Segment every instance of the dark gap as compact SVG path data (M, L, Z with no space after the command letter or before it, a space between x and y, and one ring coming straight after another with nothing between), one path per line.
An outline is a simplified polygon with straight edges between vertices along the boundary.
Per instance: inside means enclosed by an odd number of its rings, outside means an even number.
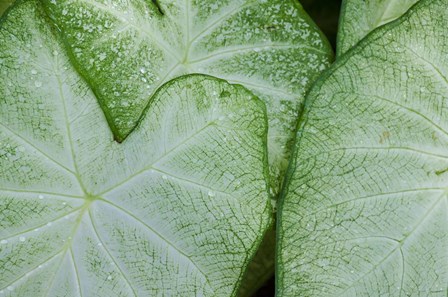
M339 17L341 6L341 0L299 0L305 10L323 32L326 36L330 42L334 50L336 49L336 40L338 27Z
M158 0L151 0L154 5L155 5L159 12L163 17L164 13L159 3L158 4Z
M328 39L334 50L336 49L336 42L339 18L342 0L299 0L305 10L322 31ZM264 284L252 297L271 297L275 296L275 275L267 281Z
M252 297L271 297L275 296L275 278L274 276L268 280Z

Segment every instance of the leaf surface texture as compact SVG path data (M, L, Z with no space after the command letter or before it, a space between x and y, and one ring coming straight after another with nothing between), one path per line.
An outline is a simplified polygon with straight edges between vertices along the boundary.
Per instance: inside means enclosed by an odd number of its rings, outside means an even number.
M339 24L337 46L337 56L341 55L347 51L355 45L369 33L380 26L390 22L400 17L413 5L420 0L343 0L342 4L341 13Z
M375 31L339 60L334 66L313 88L307 99L307 105L298 134L298 140L279 218L278 296L446 296L448 279L448 221L447 217L448 195L448 119L447 115L448 73L448 39L446 33L448 22L448 6L445 0L422 0L400 19Z
M268 140L272 179L275 193L286 168L297 119L305 93L318 74L327 67L332 57L331 49L324 37L296 0L227 0L223 1L183 0L158 0L158 7L148 0L125 1L93 0L43 0L46 11L61 32L76 68L89 83L97 97L117 140L122 141L131 133L156 90L169 79L188 73L203 73L224 79L232 83L241 84L251 90L266 103L270 128Z
M11 10L1 24L0 34L0 190L0 291L6 296L234 296L243 273L270 223L267 187L266 116L264 104L245 88L206 76L198 75L184 76L162 86L135 131L121 144L115 142L101 108L89 87L74 69L56 33L48 23L38 1L22 1Z

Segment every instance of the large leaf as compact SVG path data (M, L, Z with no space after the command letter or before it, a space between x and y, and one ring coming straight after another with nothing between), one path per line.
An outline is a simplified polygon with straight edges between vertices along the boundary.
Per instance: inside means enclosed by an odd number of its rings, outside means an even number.
M368 34L376 28L392 21L403 15L412 5L420 0L343 0L339 24L337 46L337 56L341 55L350 49Z
M228 0L224 1L174 0L151 1L147 0L123 1L97 0L42 0L47 11L61 32L76 67L90 85L97 97L117 140L121 141L132 131L153 95L161 85L171 78L188 73L203 73L222 78L247 87L267 103L269 123L269 156L275 189L286 167L297 118L305 92L318 74L327 67L332 55L326 40L302 9L297 0Z
M5 296L234 296L242 275L271 221L267 189L266 118L264 104L243 87L212 78L196 75L179 78L164 85L155 95L150 108L132 135L122 145L115 142L95 96L74 69L54 33L49 27L37 1L21 1L1 24L0 33L0 204L0 290Z
M280 296L447 296L448 272L448 168L448 37L448 3L444 0L422 0L400 19L375 31L339 61L311 91L299 131L297 147L280 212L279 230L278 287Z

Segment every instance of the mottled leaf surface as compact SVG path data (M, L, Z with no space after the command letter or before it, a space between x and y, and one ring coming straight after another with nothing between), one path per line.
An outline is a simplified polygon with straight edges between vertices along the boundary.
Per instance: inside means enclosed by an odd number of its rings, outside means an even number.
M281 209L279 227L278 296L448 296L448 221L447 217L448 195L448 49L448 3L444 0L422 0L400 19L375 31L341 59L311 91L298 135L299 139Z
M0 294L7 296L234 296L243 273L270 223L270 212L266 182L268 166L266 148L267 120L263 103L243 87L202 75L193 75L179 78L164 85L156 94L150 108L132 135L121 144L115 142L101 108L89 87L74 69L37 1L21 1L2 21L0 31L0 205Z
M355 45L369 33L380 26L390 22L403 15L411 6L420 0L343 0L339 24L337 46L337 56L341 55L347 51Z
M87 80L97 96L116 139L120 141L127 137L135 126L155 91L169 79L187 73L200 73L207 74L246 86L267 104L270 131L268 139L271 168L275 189L286 167L297 118L305 93L318 74L327 67L332 56L330 48L325 38L303 10L297 0L227 0L223 1L175 0L159 0L157 8L150 0L121 1L99 0L43 0L46 10L60 30L77 69Z

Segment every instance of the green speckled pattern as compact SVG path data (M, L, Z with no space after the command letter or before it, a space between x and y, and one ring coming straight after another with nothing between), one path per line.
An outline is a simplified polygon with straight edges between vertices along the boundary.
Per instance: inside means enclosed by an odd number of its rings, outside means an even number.
M271 212L267 187L267 118L264 104L245 88L203 75L184 76L162 86L136 129L121 145L115 142L103 113L91 89L74 69L38 1L21 1L0 24L0 188L0 297L94 296L234 296L246 266L255 253L265 231L271 223Z
M332 58L331 50L325 38L303 10L297 0L236 0L218 1L158 0L163 16L150 0L119 1L101 0L42 0L47 12L61 32L76 68L89 83L97 97L117 140L121 141L132 131L156 90L169 79L187 73L200 73L212 75L249 88L267 104L269 123L269 156L275 194L286 167L297 119L305 93L318 74L328 66Z
M416 296L446 297L448 293L448 38L448 2L444 0L421 0L409 12L394 22L376 30L340 59L311 90L301 126L295 155L282 205L280 209L278 259L278 296L342 297L393 296Z

